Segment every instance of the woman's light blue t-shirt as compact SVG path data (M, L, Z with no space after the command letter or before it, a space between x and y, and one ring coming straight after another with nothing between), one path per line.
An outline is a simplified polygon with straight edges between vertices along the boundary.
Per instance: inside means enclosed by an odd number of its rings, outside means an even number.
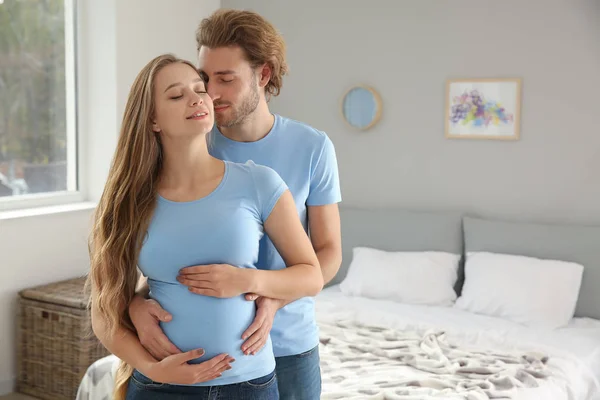
M287 185L272 169L249 162L243 164L225 161L225 174L219 186L206 197L191 202L175 202L159 197L139 258L139 268L148 279L151 297L173 316L171 322L161 323L161 327L171 342L183 351L201 348L205 350L205 355L193 362L205 361L221 353L226 353L235 358L232 369L224 372L220 378L197 385L202 386L232 384L254 379L271 373L275 367L274 356L270 339L257 355L245 356L241 350L243 333L253 321L255 316L255 304L242 296L224 299L194 294L176 280L180 269L188 266L214 264L228 264L242 268L255 268L259 257L259 244L264 234L263 225L280 196L287 190Z

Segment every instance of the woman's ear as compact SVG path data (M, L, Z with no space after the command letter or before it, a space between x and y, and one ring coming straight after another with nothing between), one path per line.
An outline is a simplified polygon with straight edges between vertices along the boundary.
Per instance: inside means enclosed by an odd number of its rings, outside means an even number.
M161 131L161 130L157 122L155 120L153 121L152 122L152 128L153 132L158 133L162 132Z

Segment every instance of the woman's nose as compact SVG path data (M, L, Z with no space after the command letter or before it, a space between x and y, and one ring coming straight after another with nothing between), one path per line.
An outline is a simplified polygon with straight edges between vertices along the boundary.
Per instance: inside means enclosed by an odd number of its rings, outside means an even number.
M192 103L191 105L193 106L204 103L203 102L202 99L202 97L195 93L194 92L194 96L192 98Z

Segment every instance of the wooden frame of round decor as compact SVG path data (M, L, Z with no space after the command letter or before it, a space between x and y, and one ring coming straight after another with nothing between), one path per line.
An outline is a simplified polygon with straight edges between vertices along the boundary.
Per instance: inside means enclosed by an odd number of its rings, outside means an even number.
M360 84L362 85L355 85L349 88L344 94L341 99L340 106L340 111L342 118L346 124L351 128L360 131L365 131L370 129L374 126L380 121L382 114L382 98L376 90L370 86ZM352 125L346 118L344 111L344 101L348 94L355 89L364 89L368 91L372 94L375 101L376 107L376 113L373 119L369 124L364 127L357 127Z

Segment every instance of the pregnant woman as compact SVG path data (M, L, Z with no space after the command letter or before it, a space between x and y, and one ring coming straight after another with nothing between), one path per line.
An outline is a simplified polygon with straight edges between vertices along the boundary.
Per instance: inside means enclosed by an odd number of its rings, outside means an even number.
M283 180L272 169L249 162L241 164L220 160L209 155L205 137L214 124L213 104L194 65L164 54L149 62L136 77L129 95L116 151L105 188L97 209L90 242L91 268L89 280L93 330L107 349L122 360L117 379L115 398L140 399L278 399L273 350L270 342L254 356L246 356L241 352L242 334L255 317L255 304L244 299L245 292L284 300L316 295L323 286L322 274L312 245L299 219L293 199ZM172 316L172 320L163 326L166 335L183 353L156 360L140 343L127 313L138 279L137 266L148 279L150 293ZM286 262L287 268L270 272L256 269L260 240L266 233ZM193 293L177 279L181 269L189 266L201 266L194 278L202 283L203 295Z

